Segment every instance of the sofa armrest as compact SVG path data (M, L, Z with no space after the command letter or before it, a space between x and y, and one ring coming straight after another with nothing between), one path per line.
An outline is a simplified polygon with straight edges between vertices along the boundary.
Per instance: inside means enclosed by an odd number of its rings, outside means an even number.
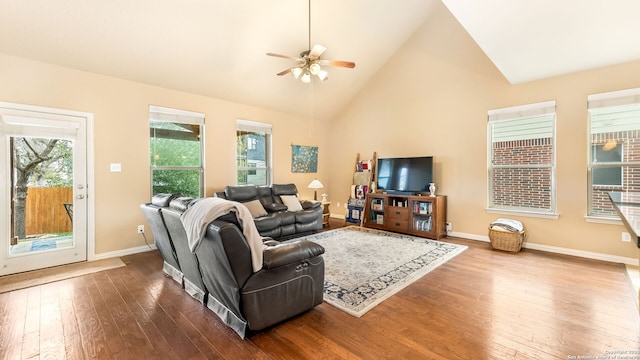
M312 200L300 200L301 205L304 210L310 209L317 208L321 206L321 202L320 201Z
M263 244L267 246L276 246L281 244L281 242L274 240L270 237L266 237L264 238L263 239Z
M295 242L289 242L265 248L263 255L263 269L273 269L281 266L291 264L303 260L312 258L323 254L325 250L322 246L310 241L299 241Z

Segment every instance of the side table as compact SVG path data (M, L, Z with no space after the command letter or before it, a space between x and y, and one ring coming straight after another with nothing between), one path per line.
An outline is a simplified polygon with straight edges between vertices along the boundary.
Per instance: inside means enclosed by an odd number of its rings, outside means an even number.
M322 222L323 228L325 224L326 225L330 227L330 221L329 223L330 213L330 208L331 202L322 202L323 210Z

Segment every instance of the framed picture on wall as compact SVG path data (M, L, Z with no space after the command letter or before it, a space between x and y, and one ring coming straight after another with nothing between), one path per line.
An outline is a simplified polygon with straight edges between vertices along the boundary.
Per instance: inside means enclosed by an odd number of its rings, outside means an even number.
M292 173L317 173L318 155L318 147L314 146L292 145Z

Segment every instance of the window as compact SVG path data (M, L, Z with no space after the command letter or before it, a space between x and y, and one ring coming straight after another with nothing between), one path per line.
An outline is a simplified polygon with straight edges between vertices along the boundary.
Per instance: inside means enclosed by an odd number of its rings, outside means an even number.
M185 196L198 197L204 196L203 141L202 135L204 128L204 114L154 106L150 106L150 155L151 173L152 195L163 193L179 193Z
M237 144L237 184L270 185L272 176L271 159L271 125L262 123L243 120L237 120L237 132L236 136Z
M589 95L588 100L589 126L589 150L588 179L589 183L588 192L589 204L588 215L596 217L618 217L607 195L608 191L640 191L640 89L631 89L606 93Z
M492 110L488 114L488 210L499 212L506 212L556 215L555 184L555 101Z

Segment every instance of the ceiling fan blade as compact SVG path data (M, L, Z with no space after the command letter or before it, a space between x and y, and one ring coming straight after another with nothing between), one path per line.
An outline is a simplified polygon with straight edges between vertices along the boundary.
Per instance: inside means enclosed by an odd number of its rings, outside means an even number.
M353 62L346 61L332 60L321 60L323 59L319 60L320 65L334 66L341 67L350 68L354 68L356 64Z
M282 76L288 74L292 71L292 68L288 68L288 69L282 71L277 74L278 76Z
M314 45L309 54L310 58L311 57L319 58L321 55L327 48L321 45L317 44L315 45Z
M290 56L286 55L279 54L273 53L266 53L266 55L271 56L277 57L294 60L295 61L303 61L303 59Z

